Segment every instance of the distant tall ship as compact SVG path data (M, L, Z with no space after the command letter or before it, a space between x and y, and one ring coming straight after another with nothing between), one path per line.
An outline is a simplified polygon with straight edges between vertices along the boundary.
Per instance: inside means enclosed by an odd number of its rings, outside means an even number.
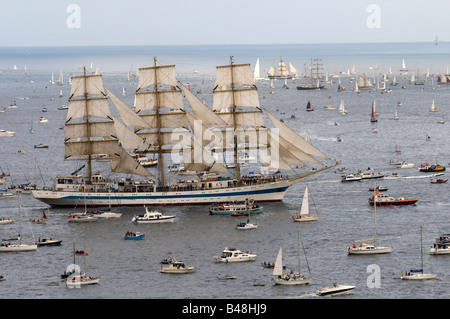
M281 58L278 64L278 73L276 73L276 71L274 67L272 66L269 68L268 73L268 78L271 79L291 79L293 78L293 74L291 74L289 70L286 68L286 64Z
M311 63L310 72L311 73L309 82L301 84L297 86L297 90L319 90L325 87L322 83L321 85L320 79L322 78L321 69L322 71L321 65L320 63L321 59L311 59Z
M83 75L72 77L68 111L65 127L65 149L64 160L76 160L87 162L69 176L56 176L52 190L36 190L31 192L35 198L51 206L74 206L83 204L86 197L95 206L172 205L208 204L221 202L240 201L250 198L257 202L270 201L282 201L287 189L305 177L338 165L336 161L326 166L315 158L331 159L269 113L265 111L277 130L270 129L265 126L253 75L249 64L235 64L231 56L229 65L217 66L212 110L175 78L175 65L158 65L155 57L153 66L139 69L139 79L133 109L127 106L109 90L103 86L101 74L87 74L85 68ZM278 175L251 174L241 175L240 152L255 148L259 153L259 160L254 164L282 170L292 170L291 166L306 167L306 162L320 165L302 174L289 177ZM198 176L187 179L177 179L171 174L168 182L166 168L169 161L175 163L176 155L181 156L186 171L197 172ZM135 154L151 154L158 157L158 168L148 169L138 163ZM108 159L110 172L120 174L116 177L106 178L94 170L95 160L100 158L103 163ZM233 152L235 172L230 172L226 165L217 161L213 153ZM183 106L182 92L187 100L193 113L189 113ZM108 103L110 99L121 118L113 116ZM86 173L82 175L77 174L86 167Z

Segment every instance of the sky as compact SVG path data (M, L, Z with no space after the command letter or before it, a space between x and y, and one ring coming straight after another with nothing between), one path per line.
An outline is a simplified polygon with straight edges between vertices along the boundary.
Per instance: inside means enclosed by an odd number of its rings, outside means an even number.
M0 0L0 46L71 46L112 45L186 45L209 44L273 44L391 42L432 42L437 35L440 41L450 41L450 20L448 16L450 9L450 1L442 0L275 0L134 0Z

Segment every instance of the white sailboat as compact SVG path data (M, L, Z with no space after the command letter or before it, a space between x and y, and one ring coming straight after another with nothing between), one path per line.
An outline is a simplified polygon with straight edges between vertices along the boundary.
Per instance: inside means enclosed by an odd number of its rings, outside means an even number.
M317 210L315 204L314 206L316 210L316 215L310 215L309 200L310 194L308 185L306 185L305 191L303 197L300 213L293 216L292 215L292 219L296 222L316 221L318 218Z
M421 280L434 279L437 277L437 273L424 273L423 268L423 256L422 235L422 225L420 228L421 249L421 269L413 269L404 273L402 271L400 278L404 280Z
M433 99L432 102L431 106L429 110L429 112L438 112L438 110L435 105L435 99Z
M253 75L254 80L257 81L258 81L265 79L260 76L260 65L259 58L257 58Z
M21 216L22 210L22 206L20 192L18 197L19 217L19 234L17 238L12 239L2 240L5 242L0 243L0 252L17 252L32 251L36 251L37 249L37 245L35 244L26 244L22 243L21 232L22 234ZM15 243L11 243L10 240L16 240L19 242Z
M406 64L404 59L402 59L402 67L399 71L401 72L401 75L406 75L408 72L408 68L407 70Z
M292 271L289 273L284 273L283 260L283 252L282 247L280 247L275 264L272 275L276 277L272 279L277 285L302 285L309 284L312 278L311 274L307 277L301 274L300 263L300 235L298 230L298 270L297 274Z
M376 222L376 196L373 197L375 202L374 207L374 237L369 239L355 241L355 242L351 247L347 247L347 251L349 255L356 255L379 254L384 254L392 252L392 246L376 246L377 239ZM374 185L374 189L377 188ZM372 242L374 244L368 244ZM376 193L375 189L374 194Z
M86 272L87 271L86 262L87 253L86 252L86 245L84 242L84 255L83 253L84 259L84 273L79 272L75 272L70 275L70 276L66 278L66 286L69 288L73 288L83 286L85 285L98 284L100 279L100 276L92 277L87 275ZM75 255L75 244L73 245L74 253Z
M338 113L342 115L348 114L347 113L346 109L345 111L344 101L345 100L341 99L339 108Z

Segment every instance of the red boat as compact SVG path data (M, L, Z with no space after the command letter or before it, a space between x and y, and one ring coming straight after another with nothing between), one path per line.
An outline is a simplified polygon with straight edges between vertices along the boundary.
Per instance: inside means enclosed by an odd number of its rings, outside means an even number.
M445 183L449 180L447 179L438 179L436 180L432 180L429 182L436 184Z
M374 200L375 198L376 205L379 206L400 205L410 205L414 204L419 200L417 199L406 199L402 197L398 198L395 198L383 193L375 192L375 195L369 198L369 203L370 205L374 205Z

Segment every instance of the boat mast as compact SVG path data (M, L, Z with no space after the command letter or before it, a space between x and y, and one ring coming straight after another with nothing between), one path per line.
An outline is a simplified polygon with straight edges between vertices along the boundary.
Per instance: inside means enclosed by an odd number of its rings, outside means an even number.
M423 251L422 236L422 226L420 226L420 231L421 247L421 265L422 275L423 273Z
M165 187L164 171L163 160L163 154L161 138L161 128L160 107L160 101L158 91L157 67L156 64L156 57L154 57L154 72L155 82L154 87L156 103L156 120L157 124L158 140L158 151L159 153L158 162L160 169L161 183L162 187Z
M230 56L231 76L231 86L232 96L233 112L234 134L234 152L236 171L237 178L237 182L238 186L241 184L240 171L240 166L238 162L238 147L236 129L237 129L236 110L235 95L235 91L233 73L233 56Z
M301 274L300 269L300 240L299 229L298 232L298 272L299 276Z
M91 149L92 149L90 137L91 137L90 124L90 122L88 110L88 99L87 84L86 67L83 67L84 73L83 77L84 79L84 97L86 116L86 125L87 129L88 153L88 177L89 181L91 180L92 172L92 162Z

